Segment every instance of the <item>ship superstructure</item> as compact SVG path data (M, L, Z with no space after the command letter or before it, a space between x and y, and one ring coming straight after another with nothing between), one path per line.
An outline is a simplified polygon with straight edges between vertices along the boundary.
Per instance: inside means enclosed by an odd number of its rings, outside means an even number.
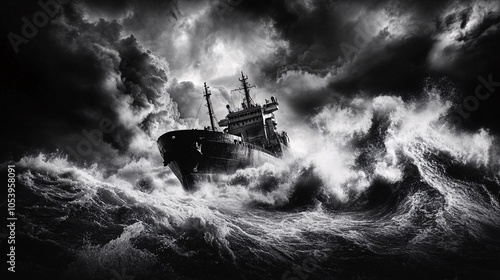
M186 189L194 189L198 182L205 180L212 181L218 181L221 176L234 173L237 169L260 166L266 162L274 161L288 153L290 142L286 132L278 132L274 112L279 109L277 100L274 96L261 105L254 102L250 96L250 89L254 87L247 82L248 78L241 72L241 87L236 90L242 92L245 96L240 108L232 108L227 104L228 113L226 117L217 123L224 128L220 133L215 126L215 117L210 98L211 92L205 82L203 95L206 100L210 121L210 125L202 130L180 130L167 132L158 139L158 145L166 166L167 164Z
M248 78L241 72L242 76L239 80L243 85L238 90L244 91L245 98L241 104L241 109L232 110L228 104L226 107L229 112L225 119L219 121L219 126L226 127L223 132L242 137L241 138L245 141L261 147L277 156L281 156L283 152L282 145L289 147L289 138L286 132L277 132L277 123L273 113L279 109L277 99L273 96L262 105L254 103L250 96L250 89L253 87L247 82Z

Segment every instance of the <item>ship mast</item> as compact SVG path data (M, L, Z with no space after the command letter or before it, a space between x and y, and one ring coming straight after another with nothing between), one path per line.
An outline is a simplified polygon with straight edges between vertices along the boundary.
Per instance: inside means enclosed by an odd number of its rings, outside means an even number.
M208 90L209 87L206 85L206 81L204 84L205 93L204 96L206 98L208 110L211 126L212 131L217 131L215 130L214 121L214 117L212 108L210 99L211 91Z
M240 88L237 90L244 90L245 96L247 102L248 108L249 108L251 104L250 97L250 88L256 87L254 86L250 86L249 82L248 84L247 82L248 76L244 76L243 72L241 72L242 78L238 80L242 83L243 87L244 88Z

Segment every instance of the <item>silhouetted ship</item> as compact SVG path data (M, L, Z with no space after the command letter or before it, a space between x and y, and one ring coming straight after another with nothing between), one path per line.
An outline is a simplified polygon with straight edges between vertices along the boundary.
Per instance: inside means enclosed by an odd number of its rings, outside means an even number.
M173 131L163 134L157 141L159 149L164 160L164 166L168 165L184 187L189 190L194 188L199 181L218 181L221 174L225 175L232 174L239 169L260 166L266 162L271 162L282 157L289 152L289 139L285 131L280 133L275 129L277 125L273 113L279 109L277 99L273 97L261 105L254 103L250 96L250 89L255 86L250 86L242 72L242 76L240 80L242 87L235 90L243 91L245 96L240 109L234 109L227 105L228 115L218 123L220 127L227 127L220 133L214 125L214 114L211 103L209 87L204 83L204 96L206 100L211 125L203 130L181 130Z

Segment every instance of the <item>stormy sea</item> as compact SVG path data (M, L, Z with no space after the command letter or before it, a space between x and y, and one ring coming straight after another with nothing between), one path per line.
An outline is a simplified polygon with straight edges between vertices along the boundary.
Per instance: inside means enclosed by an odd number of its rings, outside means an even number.
M447 117L452 105L430 89L423 99L404 101L398 97L381 95L373 98L356 98L347 106L330 105L321 109L310 119L301 139L291 139L292 147L299 144L306 148L295 153L293 157L276 163L241 170L228 176L222 183L204 182L194 191L185 191L167 166L163 166L158 151L153 151L154 157L135 158L112 169L99 161L85 165L76 165L65 153L36 151L24 155L19 161L2 164L14 164L17 176L16 196L17 234L16 269L28 279L356 279L500 279L500 173L499 138L485 129L464 130L453 125Z

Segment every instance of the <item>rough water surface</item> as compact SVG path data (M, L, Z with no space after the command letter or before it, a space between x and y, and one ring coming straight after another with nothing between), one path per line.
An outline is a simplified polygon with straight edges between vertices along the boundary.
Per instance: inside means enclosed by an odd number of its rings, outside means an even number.
M280 164L242 170L228 177L225 183L203 183L196 192L185 192L168 169L145 158L132 160L110 173L99 162L87 167L74 166L63 154L29 154L16 163L18 208L18 268L21 273L42 279L187 279L500 279L500 174L499 139L486 130L462 131L449 126L443 117L450 107L431 93L428 100L409 102L394 97L382 96L369 100L354 100L350 108L324 107L311 121L309 138L299 140L307 143L308 151Z

